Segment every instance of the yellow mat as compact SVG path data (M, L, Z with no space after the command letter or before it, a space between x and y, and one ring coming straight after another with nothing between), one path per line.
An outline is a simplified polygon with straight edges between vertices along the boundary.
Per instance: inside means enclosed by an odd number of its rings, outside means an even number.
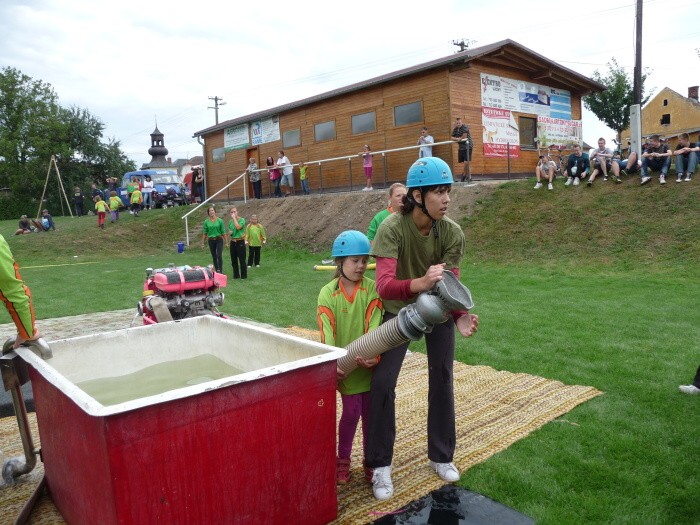
M525 374L515 374L486 367L455 363L454 378L457 425L457 448L454 460L463 475L468 477L468 469L498 452L550 421L564 414L576 406L602 393L594 388L585 386L569 386L559 382ZM338 488L338 519L334 523L346 525L367 523L396 510L440 487L445 484L428 468L426 431L427 405L427 360L423 354L411 353L406 358L397 385L397 431L393 476L396 495L386 503L374 499L370 485L364 481L362 469L361 438L359 428L353 449L351 482ZM39 463L32 473L12 486L0 488L0 525L13 521L39 481L44 468ZM21 454L22 450L15 418L0 419L0 446L5 458ZM38 524L60 524L65 523L48 496L40 498L29 523ZM310 330L291 328L285 332L315 340L317 333ZM38 441L34 415L30 413L34 438ZM93 329L87 319L80 323L82 329ZM340 412L340 400L338 396L338 416ZM73 335L83 330L73 330Z

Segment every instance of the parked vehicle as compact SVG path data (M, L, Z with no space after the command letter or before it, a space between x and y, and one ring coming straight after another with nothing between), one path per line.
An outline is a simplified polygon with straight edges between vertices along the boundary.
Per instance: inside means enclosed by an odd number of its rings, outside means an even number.
M129 205L128 186L134 178L137 178L142 185L146 176L150 176L154 184L154 190L152 194L153 207L166 207L183 205L187 203L187 198L185 188L180 177L175 168L154 168L129 172L123 175L121 186L118 190L119 196L127 208Z

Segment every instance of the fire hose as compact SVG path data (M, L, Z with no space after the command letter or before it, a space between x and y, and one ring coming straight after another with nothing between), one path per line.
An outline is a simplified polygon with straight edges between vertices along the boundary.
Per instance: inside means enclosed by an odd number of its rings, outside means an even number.
M411 340L417 341L426 333L430 333L435 325L447 321L451 312L457 310L468 310L474 307L470 290L459 281L453 273L446 270L443 274L443 279L437 283L432 289L419 295L415 303L410 304L401 309L396 317L381 325L377 329L365 334L345 347L347 354L337 361L338 368L347 374L357 368L356 357L360 356L367 359L375 357L388 350Z

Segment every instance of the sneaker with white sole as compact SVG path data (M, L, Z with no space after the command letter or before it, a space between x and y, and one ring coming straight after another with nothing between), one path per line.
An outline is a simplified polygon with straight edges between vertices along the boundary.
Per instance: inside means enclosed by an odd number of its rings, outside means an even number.
M679 391L680 391L687 394L696 395L700 394L700 388L697 387L691 384L692 385L683 385L679 386Z
M686 175L685 182L690 182L691 180L691 173L689 173Z
M641 181L641 185L644 185L648 183L651 179L651 177L649 176L642 176Z
M437 463L430 460L430 466L437 474L443 481L450 482L454 482L459 481L460 475L458 470L453 462L445 463Z
M664 176L663 174L659 176L659 183L663 185L664 184L666 184L665 175Z
M682 173L678 173L676 182L679 183L683 181L683 178L684 174Z
M565 183L565 186L569 186L573 182L573 178L572 177L568 177Z
M542 183L541 182L537 182L535 186L534 185L534 189L540 189L542 187Z
M375 468L374 469L372 477L373 491L375 498L379 500L386 500L392 497L394 493L393 483L391 477L392 466L387 466Z
M550 181L550 183L548 183L547 189L549 190L553 190L553 185Z
M580 183L580 179L578 178L574 178L573 183L574 186L578 186Z

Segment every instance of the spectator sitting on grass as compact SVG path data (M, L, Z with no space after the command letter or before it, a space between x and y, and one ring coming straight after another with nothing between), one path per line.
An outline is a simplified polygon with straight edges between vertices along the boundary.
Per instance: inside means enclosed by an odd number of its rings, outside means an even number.
M614 176L619 178L620 175L626 175L634 173L640 168L637 152L631 151L627 159L613 159L611 166L611 170Z
M542 186L541 178L545 178L548 182L548 190L553 190L553 181L556 165L554 161L552 161L548 155L541 155L535 171L537 182L533 189L540 189Z
M690 182L691 177L694 172L698 162L698 157L700 150L698 144L689 142L689 135L683 132L678 139L678 144L673 152L675 159L675 167L677 174L677 182L682 182L685 173L685 182Z
M586 185L590 187L598 174L598 173L602 173L605 181L607 180L608 174L611 170L612 164L613 153L611 149L607 147L605 139L601 137L598 141L598 148L593 150L591 153L590 158L593 162L593 170ZM618 176L613 173L613 180L618 183L622 181Z
M54 221L52 217L49 213L47 209L42 210L42 217L41 219L42 225L45 231L52 230L56 230Z
M37 230L32 226L30 221L26 215L22 215L18 223L18 228L15 233L15 235L20 235L25 234L32 233Z
M665 177L669 170L671 159L671 153L668 149L667 145L661 143L660 135L652 135L649 139L647 146L642 155L641 180L642 186L652 180L648 170L659 170L659 184L666 184Z
M573 185L576 186L580 184L580 180L586 176L590 169L590 162L588 154L582 152L580 144L574 145L573 153L568 156L567 163L567 167L563 175L567 177L565 186Z

